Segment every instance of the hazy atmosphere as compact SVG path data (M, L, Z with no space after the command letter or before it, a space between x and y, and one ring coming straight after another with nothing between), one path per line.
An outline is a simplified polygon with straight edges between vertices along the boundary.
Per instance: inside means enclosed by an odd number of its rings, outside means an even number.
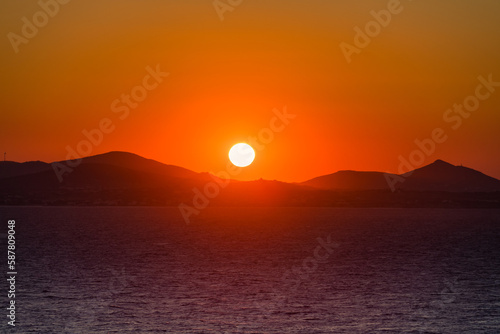
M0 5L0 31L4 36L0 53L2 68L0 99L0 148L11 161L41 160L47 162L71 159L70 150L83 157L116 150L132 152L148 158L202 172L225 170L227 153L233 143L256 138L257 155L254 163L235 178L245 180L260 178L299 181L345 169L397 172L402 157L416 168L440 159L477 169L496 178L500 178L500 140L498 136L500 96L500 3L494 0L392 1L278 1L248 0L231 2L154 0L48 1L3 1ZM90 145L79 144L102 125L106 131ZM276 114L274 110L289 114L284 123L270 124ZM438 142L432 139L435 128L441 129Z
M408 333L500 334L500 0L301 0L4 0L0 2L1 65L0 116L0 240L4 288L0 333L241 334L397 334Z

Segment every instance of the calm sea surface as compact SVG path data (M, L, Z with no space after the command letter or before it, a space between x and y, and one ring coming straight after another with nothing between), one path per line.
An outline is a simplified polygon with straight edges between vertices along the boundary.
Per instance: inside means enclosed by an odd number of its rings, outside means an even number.
M281 208L211 208L204 211L187 226L177 208L125 207L0 207L1 233L7 233L7 219L16 219L16 257L17 267L15 332L7 324L7 296L2 297L4 314L0 332L43 333L394 333L500 333L500 210ZM6 257L6 234L1 241L2 253ZM7 291L8 285L4 279L3 291ZM2 260L4 275L8 269Z

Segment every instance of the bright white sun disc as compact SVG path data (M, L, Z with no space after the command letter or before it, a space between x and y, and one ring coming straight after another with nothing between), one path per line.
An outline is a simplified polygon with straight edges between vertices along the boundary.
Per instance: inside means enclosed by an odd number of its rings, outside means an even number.
M240 167L244 167L248 166L252 163L255 158L255 152L251 146L245 143L238 143L231 148L229 152L229 158L232 163L236 166Z

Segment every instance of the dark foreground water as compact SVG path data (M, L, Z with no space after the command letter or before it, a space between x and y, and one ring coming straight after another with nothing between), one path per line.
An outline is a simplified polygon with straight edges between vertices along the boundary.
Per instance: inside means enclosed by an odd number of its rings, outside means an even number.
M16 219L17 264L16 301L16 326L14 332L7 324L7 292L3 296L1 332L42 333L402 333L500 333L500 210L273 208L216 208L204 210L190 225L186 225L177 208L111 207L1 207L2 233L7 232L7 219ZM6 236L2 235L2 254L6 254ZM5 276L6 263L2 267Z

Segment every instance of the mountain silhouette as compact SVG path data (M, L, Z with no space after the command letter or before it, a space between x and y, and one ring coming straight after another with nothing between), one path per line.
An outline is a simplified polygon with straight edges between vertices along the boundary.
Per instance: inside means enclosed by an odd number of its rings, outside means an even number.
M462 192L487 192L500 190L500 180L493 178L471 168L460 166L456 166L439 159L433 163L402 175L406 180L401 184L400 189L418 191L439 191Z
M384 173L380 172L364 172L348 170L344 170L331 174L314 178L300 184L323 189L344 190L372 190L389 189Z
M189 189L210 179L208 173L197 173L178 166L168 165L127 152L110 152L103 154L82 158L80 163L75 168L75 161L59 161L52 164L40 162L15 163L11 162L0 162L0 170L5 170L4 177L0 178L0 184L4 192L27 194L33 191L42 192L48 192L60 190L66 191L70 190L77 191L94 191L110 189L115 190L121 189L130 191L141 189L163 188L167 190L184 190ZM58 178L52 166L70 168Z
M430 164L401 175L388 173L376 172L342 171L327 175L318 177L304 182L301 184L323 189L338 190L389 190L388 178L394 180L394 189L409 191L434 191L457 192L485 192L500 191L500 181L473 169L461 166L456 166L439 159Z
M167 165L151 159L147 159L133 153L117 151L115 151L88 157L82 159L82 164L97 164L114 166L119 167L124 167L133 170L145 172L154 174L167 175L170 177L189 178L196 178L199 174L187 169L172 165Z
M3 162L3 160L0 164L0 179L5 178L22 175L32 174L40 172L47 171L52 169L50 164L44 162L38 161L33 161L21 163L17 162L7 161Z
M470 168L458 166L439 160L408 173L400 175L377 172L363 172L348 170L317 177L301 183L290 183L266 180L245 181L223 180L208 173L198 173L185 168L165 164L127 152L111 152L83 158L77 166L74 161L61 161L51 164L38 161L21 163L13 162L0 162L0 204L15 205L173 205L192 202L195 196L210 197L209 205L260 205L344 206L394 206L398 207L420 206L500 207L500 181ZM56 176L53 166L70 166L63 175ZM393 190L388 183L388 178L396 180ZM201 193L211 191L208 195Z

